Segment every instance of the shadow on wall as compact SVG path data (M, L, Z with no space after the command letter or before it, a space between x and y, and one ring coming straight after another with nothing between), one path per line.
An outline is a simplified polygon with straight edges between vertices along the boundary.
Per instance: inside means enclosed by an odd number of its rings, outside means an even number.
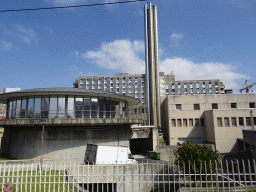
M129 127L120 127L118 128L92 129L78 129L72 130L54 129L45 129L44 133L43 152L45 159L51 159L67 161L71 160L71 161L79 159L83 160L86 147L87 143L98 144L102 145L129 146L129 140L132 134ZM41 158L42 140L42 130L24 129L13 129L9 128L5 129L4 136L4 143L2 143L2 151L13 157L21 159Z

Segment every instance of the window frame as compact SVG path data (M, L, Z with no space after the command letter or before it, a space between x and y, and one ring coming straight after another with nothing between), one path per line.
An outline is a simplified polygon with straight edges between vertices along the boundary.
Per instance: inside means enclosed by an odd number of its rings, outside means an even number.
M200 110L200 104L196 103L198 104L194 104L194 110Z
M212 109L218 109L218 103L212 103Z
M175 104L175 110L182 110L182 104ZM180 109L176 107L180 106Z
M230 106L231 108L236 109L237 109L237 103L231 103Z

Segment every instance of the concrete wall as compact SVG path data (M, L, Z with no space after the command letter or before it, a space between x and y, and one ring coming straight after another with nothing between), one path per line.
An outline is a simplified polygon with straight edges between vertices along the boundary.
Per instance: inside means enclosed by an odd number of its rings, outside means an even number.
M129 140L131 137L132 133L128 127L124 127L99 129L75 129L70 127L65 129L45 129L44 133L43 152L43 159L53 159L57 161L64 162L73 162L82 163L83 161L87 143L99 144L100 145L129 146ZM19 129L5 128L3 141L2 146L2 151L13 157L21 159L38 159L41 157L42 139L42 130L39 130L24 128Z

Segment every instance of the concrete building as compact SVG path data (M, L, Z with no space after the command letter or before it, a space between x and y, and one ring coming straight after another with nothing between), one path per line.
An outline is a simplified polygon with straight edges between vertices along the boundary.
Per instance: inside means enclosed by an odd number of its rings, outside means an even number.
M104 145L133 146L135 149L137 144L131 141L133 133L131 129L131 124L141 124L140 119L132 119L128 118L128 105L138 105L141 101L135 98L103 91L74 88L40 88L6 93L0 95L0 103L7 103L6 120L0 121L0 126L5 128L1 149L5 153L13 157L21 159L37 159L41 157L42 139L42 128L44 128L43 139L44 137L43 158L69 162L83 162L84 155L87 143L91 143Z
M242 129L251 129L252 125L256 125L256 111L255 107L256 99L256 94L236 94L210 95L206 95L193 95L171 96L167 96L166 98L162 98L163 102L161 107L162 111L162 129L168 145L175 145L186 142L190 140L197 144L206 143L214 143L217 150L223 153L236 152L238 149L238 144L237 139L242 137ZM251 112L254 116L251 121Z
M140 105L145 104L146 90L145 74L134 74L122 73L118 73L114 75L92 76L79 76L77 80L73 84L75 88L82 88L90 90L100 90L119 94L134 97L140 99L141 101ZM175 75L165 75L164 72L159 72L159 78L160 96L173 95L184 95L207 94L218 94L233 93L230 89L225 92L225 85L219 79L199 80L193 80L175 81Z
M7 93L21 90L21 88L16 87L14 88L4 88L0 90L0 94L5 93Z

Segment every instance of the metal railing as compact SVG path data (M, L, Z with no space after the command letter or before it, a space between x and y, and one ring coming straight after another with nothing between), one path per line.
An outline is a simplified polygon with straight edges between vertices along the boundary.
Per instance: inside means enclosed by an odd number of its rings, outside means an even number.
M6 119L25 118L40 118L44 119L53 118L118 118L122 117L123 118L127 118L128 114L128 112L111 111L91 110L45 110L33 111L21 110L19 111L6 111Z
M0 188L2 189L5 183L10 182L13 184L13 191L84 191L111 192L116 191L120 192L131 191L167 191L252 191L256 191L256 170L255 161L245 161L232 161L223 163L221 162L206 163L206 162L200 164L199 170L193 171L196 165L192 162L189 167L182 167L172 162L162 162L152 163L147 162L135 164L95 165L57 164L7 164L0 164Z

